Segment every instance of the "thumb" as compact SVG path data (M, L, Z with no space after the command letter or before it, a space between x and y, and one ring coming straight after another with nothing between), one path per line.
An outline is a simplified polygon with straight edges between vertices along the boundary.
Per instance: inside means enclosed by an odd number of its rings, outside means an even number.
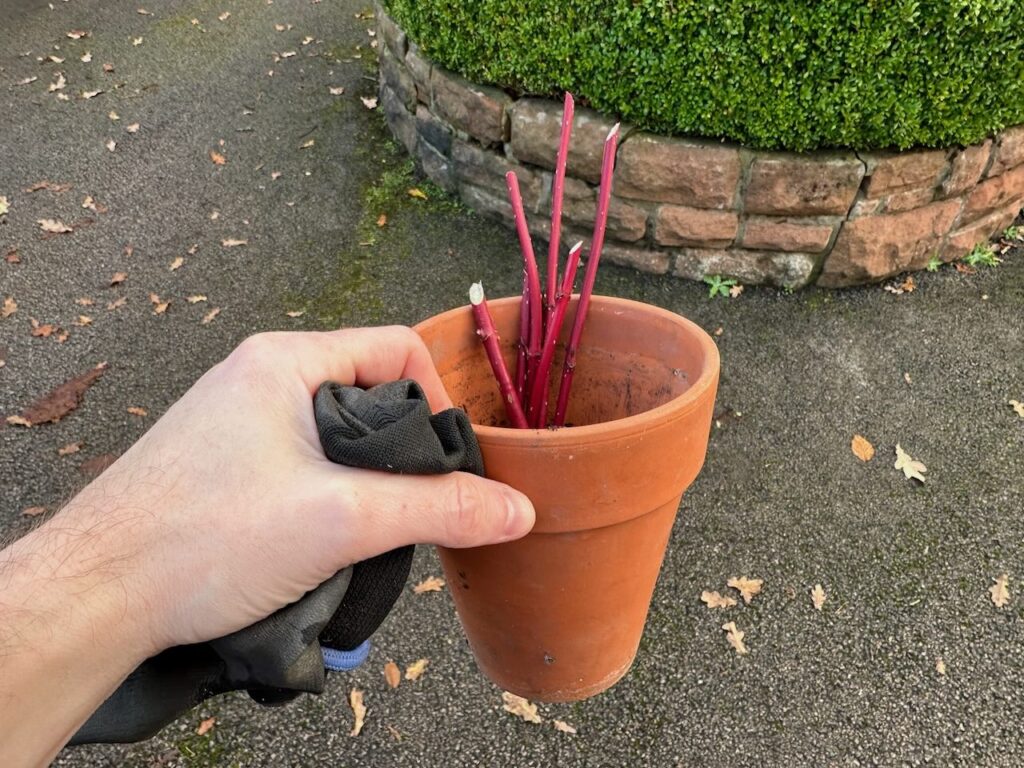
M487 545L518 539L530 531L536 521L533 505L525 495L504 484L464 472L432 476L401 475L347 468L336 477L346 487L338 492L350 502L345 505L343 527L349 534L346 548L353 562L408 544L426 543L458 548Z

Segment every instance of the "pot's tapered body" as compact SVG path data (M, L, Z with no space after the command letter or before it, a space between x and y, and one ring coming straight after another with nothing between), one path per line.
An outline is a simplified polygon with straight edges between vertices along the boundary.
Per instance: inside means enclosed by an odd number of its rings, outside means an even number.
M456 607L479 666L498 686L525 697L543 701L580 700L608 688L629 670L640 640L649 605L681 496L703 465L718 379L719 357L714 341L697 325L663 309L623 299L594 296L579 351L567 423L575 426L554 430L506 429L502 403L467 306L429 319L417 326L454 403L468 411L482 450L487 476L507 483L527 494L538 511L532 533L517 542L464 550L440 549L440 556ZM507 362L514 367L519 297L489 302ZM557 357L550 400L553 404L562 365ZM575 297L564 326L566 337L577 306Z

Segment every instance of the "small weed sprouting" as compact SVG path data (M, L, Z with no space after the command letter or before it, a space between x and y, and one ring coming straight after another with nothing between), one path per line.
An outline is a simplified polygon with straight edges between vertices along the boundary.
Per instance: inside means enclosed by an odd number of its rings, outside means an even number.
M704 282L709 285L709 298L713 298L717 296L729 297L731 288L737 285L737 280L729 278L724 278L720 275L712 275L703 277Z
M989 243L979 243L967 254L961 260L969 266L979 266L994 267L1003 261L997 256Z
M1021 227L1010 225L1003 231L1002 236L1004 240L1010 241L1022 239L1022 229Z
M932 272L937 272L943 263L937 254L933 254L926 266L927 271Z

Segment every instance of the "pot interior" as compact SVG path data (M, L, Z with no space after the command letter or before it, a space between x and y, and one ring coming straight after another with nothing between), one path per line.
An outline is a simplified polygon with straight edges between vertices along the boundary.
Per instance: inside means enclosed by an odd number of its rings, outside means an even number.
M572 426L591 425L629 417L654 409L685 393L701 375L708 363L699 335L704 331L672 314L634 303L594 296L580 345L566 423ZM504 406L482 346L474 331L468 309L460 322L450 324L446 330L432 329L424 334L444 384L455 405L466 410L475 425L508 427ZM501 338L501 345L510 373L514 378L519 300L515 298L491 302L491 311ZM549 413L553 413L562 374L564 348L575 312L575 302L567 315L550 379ZM442 345L434 344L434 331L447 334Z

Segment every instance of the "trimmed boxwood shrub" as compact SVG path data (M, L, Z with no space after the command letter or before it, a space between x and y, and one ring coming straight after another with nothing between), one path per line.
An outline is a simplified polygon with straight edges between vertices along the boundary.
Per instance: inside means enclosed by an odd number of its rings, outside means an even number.
M731 139L758 148L810 149L819 147L900 148L974 143L999 128L1024 122L1024 0L386 0L390 12L429 57L475 81L496 84L516 93L550 95L568 88L593 107L655 132Z

